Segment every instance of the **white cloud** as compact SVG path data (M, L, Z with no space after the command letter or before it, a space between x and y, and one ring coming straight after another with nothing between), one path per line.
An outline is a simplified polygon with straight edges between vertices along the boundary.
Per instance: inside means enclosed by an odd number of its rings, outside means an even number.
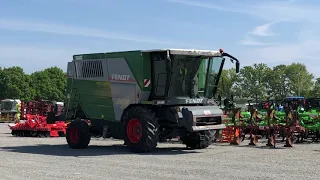
M320 47L320 37L317 33L320 27L316 24L310 23L306 26L302 26L300 31L296 32L295 37L291 37L297 39L293 42L287 43L283 43L285 42L275 44L265 47L257 47L250 50L250 57L255 59L255 61L270 64L290 64L294 62L300 62L305 64L308 68L310 72L317 76L320 76L320 72L314 67L318 67L318 63L320 59L319 55ZM271 33L270 28L267 32Z
M239 51L235 52L234 54L239 60L241 64L241 67L246 66L250 66L254 63L263 63L267 64L271 67L281 64L285 64L288 65L294 62L297 63L302 63L306 65L309 72L313 73L316 77L320 77L320 72L319 70L320 66L319 61L320 63L320 58L318 54L320 50L320 40L306 40L299 42L295 43L281 44L276 44L268 46L246 47L239 48ZM233 65L228 65L227 69L232 66Z
M176 41L170 41L157 39L149 37L142 37L135 35L128 34L116 32L108 32L103 30L87 28L83 27L78 27L61 24L48 23L42 22L29 21L25 20L9 19L0 18L0 29L15 30L27 31L40 32L57 34L66 35L80 36L93 37L99 38L112 39L128 41L144 43L156 44L171 45L176 45L185 46L190 43L180 43Z
M320 77L320 71L315 67L319 67L319 62L320 58L318 54L320 50L320 40L305 40L296 43L288 44L280 44L264 47L259 47L250 49L250 51L246 51L240 52L239 59L244 59L245 63L251 66L252 62L256 62L276 65L281 64L290 64L294 62L299 62L305 64L310 72L314 74L315 76Z
M293 21L307 22L312 23L320 23L320 19L318 18L320 15L320 6L315 6L311 4L305 3L304 4L300 3L298 5L297 0L278 1L280 0L266 1L250 1L244 2L246 1L231 0L225 3L225 1L221 1L218 3L212 3L204 2L200 0L197 1L193 0L164 0L164 1L177 4L191 6L200 8L211 9L233 13L238 13L251 16L253 17L262 19L268 21L274 21L280 19L289 19Z
M267 63L269 62L290 63L298 59L302 59L307 60L310 62L319 59L318 53L320 50L320 41L308 40L309 41L304 41L294 44L288 44L276 45L269 47L258 48L251 51L251 53L254 53L254 56L258 58L263 62Z
M240 42L240 44L244 45L253 46L261 46L270 45L274 45L271 43L264 43L256 40L249 36L246 36L245 39Z
M259 36L265 36L263 37L270 36L275 36L276 34L271 29L272 26L277 23L287 21L289 20L278 20L274 21L258 26L255 27L252 31L248 32L248 33L245 38L241 43L243 45L269 45L274 43L267 43L259 42L255 40L253 40L250 36L250 35Z
M273 36L276 34L270 28L277 23L288 21L294 22L313 23L317 22L320 23L320 18L316 18L320 16L320 7L316 7L306 4L295 4L296 1L289 0L285 1L260 1L240 2L235 0L231 0L223 6L223 2L216 4L201 1L183 0L165 0L168 2L191 6L196 7L210 9L214 9L219 11L223 11L251 16L269 22L265 24L257 26L253 30L248 32L246 36L250 35L261 36ZM247 45L261 45L266 43L256 42L252 42L252 40L248 40L244 39L241 43Z
M294 3L298 1L299 0L290 0L286 1L286 3Z
M279 20L272 21L268 23L261 25L257 26L250 32L248 33L250 34L258 36L274 36L275 34L271 29L273 25L275 25L277 23L284 22L288 22L292 20L286 19L277 19Z
M275 33L271 31L271 29L272 25L273 25L278 22L281 22L279 21L274 21L267 23L256 27L249 33L257 36L274 36L275 34Z
M268 23L260 26L255 27L252 32L249 32L252 34L258 36L272 36L275 34L270 30L272 23Z
M199 2L199 1L181 0L164 0L171 3L174 3L184 5L197 7L201 8L212 9L222 11L237 13L240 13L251 14L250 11L245 11L241 8L232 7L232 5L230 6L223 6L211 3Z
M320 37L317 32L318 32L320 23L320 6L311 4L305 1L290 0L282 1L277 0L265 1L247 1L229 0L228 3L223 3L226 1L221 1L215 4L201 1L189 0L166 0L166 1L183 5L191 6L200 8L211 9L250 16L260 20L269 22L269 23L258 26L244 36L246 37L240 42L242 45L255 46L259 46L249 48L243 47L242 51L238 51L238 55L239 59L243 65L250 65L254 62L260 62L270 64L289 64L293 62L299 62L304 63L313 74L319 77L320 73L318 69L320 57L319 58L320 46ZM293 36L290 43L264 43L252 38L251 35L260 36L269 36L277 34L272 31L273 24L284 21L289 21L295 23L299 23L298 26L304 31L296 33L296 37ZM294 43L294 38L298 39Z

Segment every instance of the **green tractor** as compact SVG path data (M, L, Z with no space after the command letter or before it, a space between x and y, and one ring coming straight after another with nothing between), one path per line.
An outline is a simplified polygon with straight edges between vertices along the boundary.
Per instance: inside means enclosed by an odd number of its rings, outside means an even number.
M149 152L156 148L158 142L163 142L169 139L179 137L183 144L193 149L200 149L208 147L214 139L216 131L224 129L222 110L217 106L217 102L213 99L215 94L220 76L226 57L230 58L232 62L236 60L236 71L239 72L240 64L237 59L222 50L218 51L175 49L167 49L163 50L144 50L74 55L72 62L68 62L67 73L67 97L65 111L65 118L70 122L67 127L66 138L68 145L74 149L86 148L92 136L108 138L123 139L126 146L134 152Z

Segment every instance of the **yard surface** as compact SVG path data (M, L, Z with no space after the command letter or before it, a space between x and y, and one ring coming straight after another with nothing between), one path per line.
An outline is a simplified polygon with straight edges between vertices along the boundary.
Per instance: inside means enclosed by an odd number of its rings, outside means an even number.
M228 144L217 143L206 149L200 150L187 150L183 144L175 143L161 143L153 153L143 154L136 154L129 152L123 144L123 141L92 139L88 149L78 150L72 150L67 146L65 138L43 138L13 137L7 124L0 123L0 180L19 180L23 179L30 180L65 179L75 179L98 180L102 179L111 180L160 180L168 179L172 180L177 179L211 180L228 179L226 180L241 179L245 180L252 179L276 179L305 180L311 179L318 180L320 176L320 143L311 143L297 144L292 148L284 148L282 144L278 144L276 149L272 149L265 147L265 142L261 142L257 147L251 147L247 146L248 142L244 141L241 146L232 146Z

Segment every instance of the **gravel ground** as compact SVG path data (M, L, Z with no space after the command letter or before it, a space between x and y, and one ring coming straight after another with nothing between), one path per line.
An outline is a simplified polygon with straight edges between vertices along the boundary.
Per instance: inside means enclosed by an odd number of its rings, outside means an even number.
M36 180L59 179L86 179L101 180L99 179L129 180L188 179L201 180L205 179L209 180L228 179L226 180L241 179L245 180L252 179L292 179L296 180L319 179L320 171L320 144L301 144L297 145L293 148L282 148L283 144L279 144L277 149L266 148L263 143L256 147L248 147L246 140L242 145L237 147L226 144L215 144L206 149L200 150L188 150L181 144L168 143L159 145L155 152L147 154L134 154L129 152L126 148L122 146L123 142L121 141L93 139L88 149L78 150L71 150L66 144L65 138L38 138L16 137L11 136L10 131L7 124L0 124L0 180L18 180L25 179Z

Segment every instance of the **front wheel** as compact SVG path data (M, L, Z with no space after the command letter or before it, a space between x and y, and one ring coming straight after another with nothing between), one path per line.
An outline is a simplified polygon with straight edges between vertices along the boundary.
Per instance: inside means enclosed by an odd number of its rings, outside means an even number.
M149 152L156 148L159 137L159 132L158 128L159 128L158 120L151 111L151 110L141 107L133 107L126 112L123 118L123 122L125 131L124 141L128 148L134 152Z
M188 147L189 147L193 149L202 149L206 148L213 143L213 140L215 136L216 130L205 130L207 131L194 132L181 138L182 142Z
M70 147L73 149L82 149L86 148L89 144L91 139L91 135L89 125L85 121L77 119L77 120L72 121L68 126L66 132L66 139L69 146Z

